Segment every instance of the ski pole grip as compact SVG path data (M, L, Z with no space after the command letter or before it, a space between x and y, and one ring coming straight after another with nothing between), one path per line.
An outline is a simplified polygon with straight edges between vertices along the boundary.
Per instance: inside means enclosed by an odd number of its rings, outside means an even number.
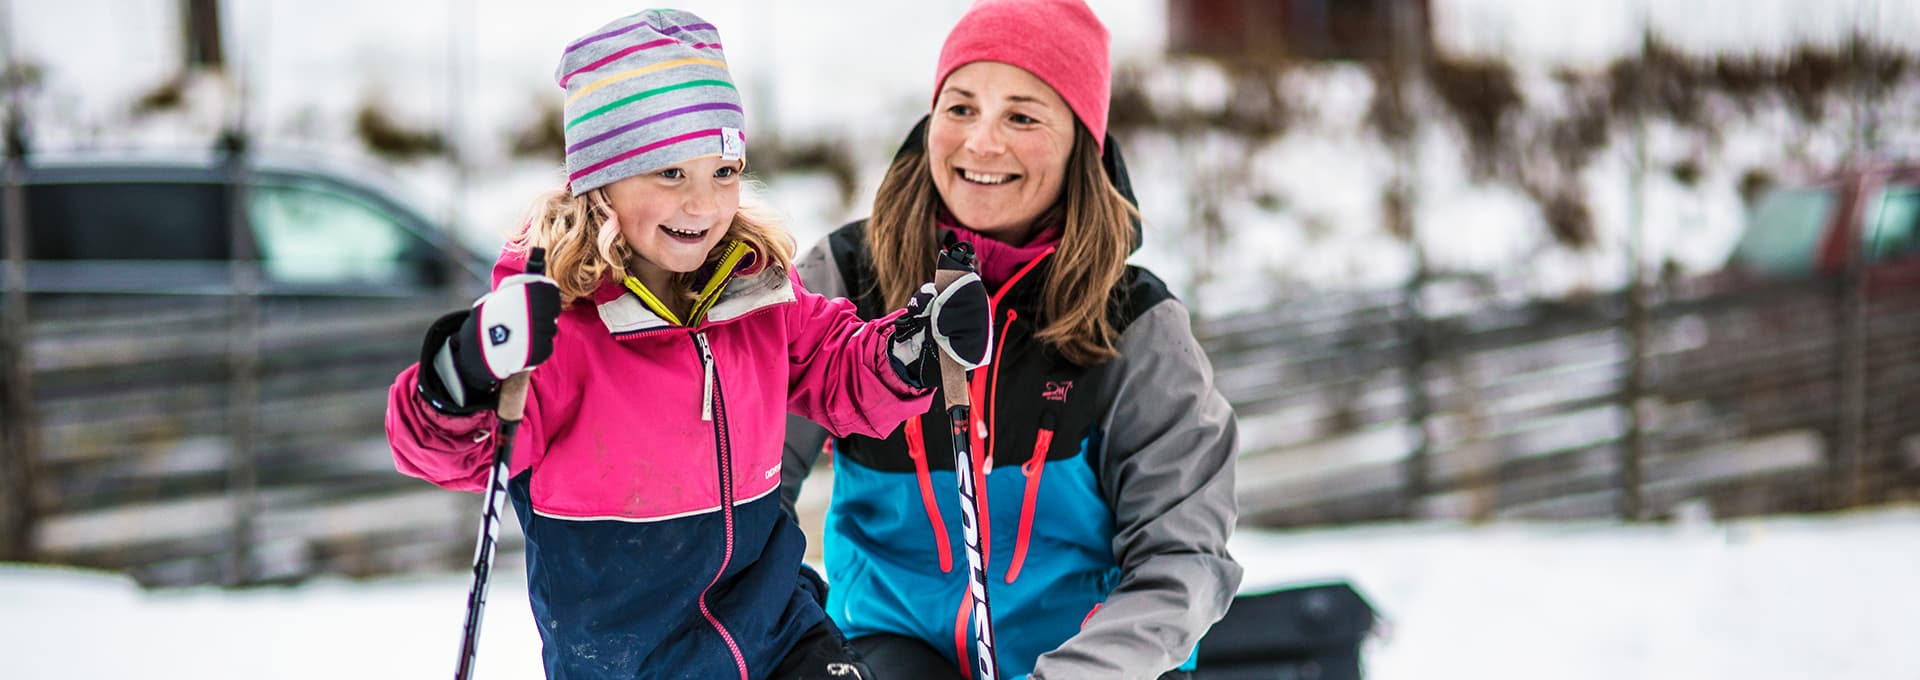
M973 270L974 266L972 250L963 241L942 249L939 267L935 271L934 281L936 292L944 292L952 283ZM939 360L945 404L949 408L970 406L966 370L945 351L936 350Z
M523 418L529 379L529 370L510 375L501 387L496 413L501 420L517 422ZM546 267L544 248L534 247L530 251L525 268L525 273L539 275L544 275Z
M496 412L501 421L519 421L523 418L529 379L529 373L524 371L508 377L502 386Z

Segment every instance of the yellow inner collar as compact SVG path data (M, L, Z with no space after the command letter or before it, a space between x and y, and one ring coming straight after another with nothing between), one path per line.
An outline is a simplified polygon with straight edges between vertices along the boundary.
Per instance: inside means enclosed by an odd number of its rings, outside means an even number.
M711 276L697 292L694 305L690 311L687 319L683 320L666 304L635 277L630 275L622 282L647 308L666 321L679 326L695 326L703 321L707 313L717 301L727 282L732 276L739 264L751 251L744 243L734 240L723 243L724 249Z

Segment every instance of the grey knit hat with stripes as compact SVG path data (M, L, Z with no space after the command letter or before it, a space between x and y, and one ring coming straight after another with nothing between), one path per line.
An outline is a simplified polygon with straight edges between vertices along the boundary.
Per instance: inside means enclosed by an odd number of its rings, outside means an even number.
M555 77L566 93L563 109L566 170L570 192L576 196L619 180L696 157L717 155L728 161L745 157L744 115L739 94L729 74L717 29L693 13L674 9L652 9L618 19L567 45Z

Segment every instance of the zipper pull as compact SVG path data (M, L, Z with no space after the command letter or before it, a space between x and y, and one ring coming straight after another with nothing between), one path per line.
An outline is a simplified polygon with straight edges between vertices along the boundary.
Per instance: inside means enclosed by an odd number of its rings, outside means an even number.
M715 370L712 353L704 332L697 331L693 335L703 366L702 421L712 421L712 416Z

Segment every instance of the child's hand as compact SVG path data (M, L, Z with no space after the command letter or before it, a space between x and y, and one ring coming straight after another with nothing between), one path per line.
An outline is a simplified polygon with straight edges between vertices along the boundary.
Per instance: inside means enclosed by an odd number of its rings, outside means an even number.
M990 305L984 285L972 269L971 252L958 253L943 250L939 268L966 272L944 289L937 292L933 283L926 283L907 303L907 313L896 320L891 346L892 367L905 381L917 387L925 387L939 383L939 367L935 349L945 353L964 368L970 370L987 364L992 332Z
M555 280L539 274L519 274L503 279L495 290L478 298L473 310L449 344L460 380L469 390L492 390L505 378L539 364L551 355L560 309L560 292Z

